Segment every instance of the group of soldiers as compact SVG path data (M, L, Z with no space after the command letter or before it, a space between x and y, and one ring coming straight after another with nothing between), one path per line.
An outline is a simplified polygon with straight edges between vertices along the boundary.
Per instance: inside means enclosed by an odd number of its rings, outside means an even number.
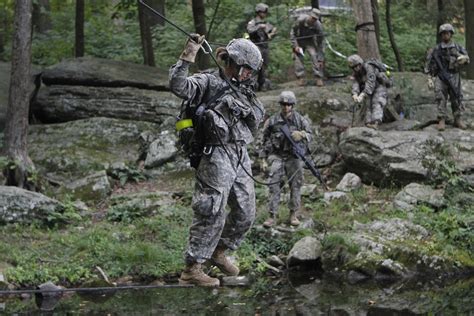
M298 83L302 86L306 84L305 77L304 54L306 52L310 55L315 82L317 86L323 86L324 68L324 41L323 27L320 19L321 13L319 9L313 8L311 10L298 16L290 32L290 39L292 47L294 63L295 74L298 79ZM275 27L266 20L269 8L267 4L260 3L255 6L256 17L247 23L247 30L250 40L258 46L263 58L263 65L259 73L257 81L257 87L259 91L267 88L268 84L266 80L266 69L269 63L269 43L277 33L277 28Z
M195 35L187 41L185 48L176 64L171 67L169 77L171 91L179 97L187 101L187 106L193 110L192 126L194 131L190 147L197 153L195 190L192 198L193 220L189 233L189 240L185 256L186 266L180 277L180 283L214 287L220 284L220 280L205 273L202 265L209 263L217 267L226 275L235 276L239 274L239 269L225 253L229 250L237 250L255 220L256 208L254 181L247 145L253 141L258 129L262 124L263 144L259 155L261 168L269 174L270 195L268 205L269 216L263 224L268 228L276 224L282 182L285 175L290 187L289 224L295 226L300 224L297 214L301 204L300 192L303 182L302 161L294 155L292 144L301 144L305 146L313 139L309 121L295 109L297 99L293 91L282 91L279 97L280 110L264 121L265 109L256 96L253 82L257 77L263 85L265 66L268 61L268 41L277 30L264 21L269 7L261 3L257 7L257 16L247 25L253 41L262 29L265 34L258 35L260 44L243 38L231 40L226 47L217 48L216 56L220 64L219 70L189 75L189 70L204 40L203 36ZM446 100L450 96L456 127L465 128L461 120L462 100L452 89L460 86L459 66L470 61L464 48L450 41L455 30L449 25L441 25L440 30L443 41L432 50L428 58L427 70L433 77L439 116L439 127L444 128L446 117ZM365 123L368 127L375 128L382 123L383 110L387 102L387 88L392 83L375 61L364 61L358 54L347 57L348 66L353 70L352 100L357 103L368 102ZM314 9L311 14L300 17L292 31L292 37L297 75L301 80L303 73L302 59L297 55L301 47L311 55L314 74L322 79L321 56L313 45L316 41L307 41L307 29L323 31ZM439 72L445 70L450 76L450 84L439 76ZM289 128L289 137L282 132L282 127ZM229 205L229 211L224 210Z

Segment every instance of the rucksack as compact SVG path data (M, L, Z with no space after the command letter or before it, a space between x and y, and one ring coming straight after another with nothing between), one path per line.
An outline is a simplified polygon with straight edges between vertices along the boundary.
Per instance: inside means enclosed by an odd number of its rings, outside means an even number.
M178 133L178 147L182 150L189 160L191 167L197 169L201 160L205 143L204 143L205 115L206 109L216 101L228 90L229 86L226 85L222 88L206 102L195 105L191 102L187 100L184 100L181 105L181 110L176 123L176 129Z
M387 65L376 59L370 59L365 63L367 63L377 69L378 69L377 80L378 78L379 83L383 84L385 87L389 88L393 86L393 79L390 74L390 72L387 66Z

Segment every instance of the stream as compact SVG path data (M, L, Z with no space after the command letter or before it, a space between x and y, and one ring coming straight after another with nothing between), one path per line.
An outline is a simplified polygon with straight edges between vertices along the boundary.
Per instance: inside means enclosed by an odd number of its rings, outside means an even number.
M0 314L11 315L175 315L351 315L474 315L474 278L456 280L452 280L447 284L432 280L403 282L371 281L352 285L341 281L299 272L280 278L259 279L247 287L222 287L214 289L193 287L189 288L168 288L123 290L101 294L93 293L83 294L68 292L61 298L47 298L37 294L8 297L0 297Z

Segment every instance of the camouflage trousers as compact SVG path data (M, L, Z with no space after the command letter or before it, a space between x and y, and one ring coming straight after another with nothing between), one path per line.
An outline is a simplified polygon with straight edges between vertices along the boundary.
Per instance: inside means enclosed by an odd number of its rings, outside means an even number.
M242 164L250 174L252 165L245 146L228 145L225 149L221 146L215 146L210 155L204 155L196 172L195 191L192 198L193 220L189 233L189 238L185 258L186 263L203 263L211 257L218 244L234 250L239 246L247 232L251 227L254 221L256 208L255 203L255 193L253 180L248 176L242 168ZM228 203L230 210L227 214L225 208Z
M324 74L324 68L323 70L324 60L324 54L322 50L318 50L315 46L305 46L304 49L305 53L309 54L312 62L312 67L314 76L318 78L323 78ZM304 57L297 54L293 54L294 62L295 74L298 79L304 77L305 73L304 61Z
M462 96L459 101L455 96L450 90L447 84L442 81L439 77L435 77L435 87L434 85L435 96L438 106L438 119L444 118L448 119L447 106L448 96L451 103L451 107L453 114L454 118L461 116L464 109L462 101ZM460 77L460 73L453 73L451 79L453 84L456 89L459 89L461 84Z
M374 91L373 96L369 96L370 100L365 113L365 121L364 119L365 124L375 122L373 121L378 121L382 122L384 109L387 103L388 94L387 93L387 89L383 86L378 86Z
M278 209L282 187L282 182L284 175L289 179L290 197L288 204L290 211L299 211L301 204L301 189L303 182L303 163L300 159L291 157L284 159L282 157L275 155L270 155L268 159L271 166L270 169L270 182L280 182L269 187L270 195L268 204L269 212L274 216L276 216Z

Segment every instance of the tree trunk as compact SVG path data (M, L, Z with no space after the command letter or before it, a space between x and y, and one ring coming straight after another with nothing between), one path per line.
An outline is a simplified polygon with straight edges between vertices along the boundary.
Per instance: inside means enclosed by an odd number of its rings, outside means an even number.
M146 13L144 7L138 4L138 15L140 28L140 32L144 64L150 66L155 66L154 52L153 48L152 35L150 25L150 20Z
M0 61L3 61L4 59L5 46L6 38L6 30L4 27L5 24L4 21L6 18L6 11L2 10L0 10Z
M149 5L164 16L165 16L165 0L148 0L147 3ZM165 21L161 18L157 16L153 16L147 15L148 20L150 27L152 27L158 25L163 26L165 25Z
M32 190L35 186L30 177L34 172L34 165L28 155L27 146L28 118L31 75L31 52L32 0L17 0L15 6L14 29L12 51L13 49L12 59L11 76L9 90L9 99L7 108L5 134L5 154L12 163L4 171L6 178L6 184L20 187Z
M33 13L32 20L34 31L42 34L51 29L52 25L50 13L51 11L49 0L39 0L33 2Z
M474 2L471 0L464 0L465 24L465 34L466 48L469 55L472 61L467 65L467 79L474 79L474 17L473 19L474 11Z
M357 37L357 42L358 52L360 56L364 59L373 58L380 59L380 55L379 48L377 42L373 17L371 6L371 0L359 0L352 2L353 8L357 23L356 27Z
M372 16L374 23L375 30L377 42L377 44L380 48L380 28L379 11L378 0L371 0Z
M207 32L205 16L205 11L204 0L192 0L192 5L193 15L196 33L207 36ZM209 68L210 63L209 56L205 54L200 50L197 57L197 62L198 68L202 70Z
M312 8L316 8L319 9L319 0L311 0L311 4Z
M76 0L76 6L75 29L75 57L83 57L84 55L84 0Z
M446 20L446 14L444 5L443 0L437 0L437 6L438 10L437 15L437 22L436 33L437 43L440 43L441 41L441 36L438 32L440 25L444 24Z
M402 61L400 53L395 41L392 25L391 18L391 12L390 14L391 6L391 0L386 0L386 19L387 29L391 45L395 55L397 62L398 67L398 71L404 71L403 61Z

